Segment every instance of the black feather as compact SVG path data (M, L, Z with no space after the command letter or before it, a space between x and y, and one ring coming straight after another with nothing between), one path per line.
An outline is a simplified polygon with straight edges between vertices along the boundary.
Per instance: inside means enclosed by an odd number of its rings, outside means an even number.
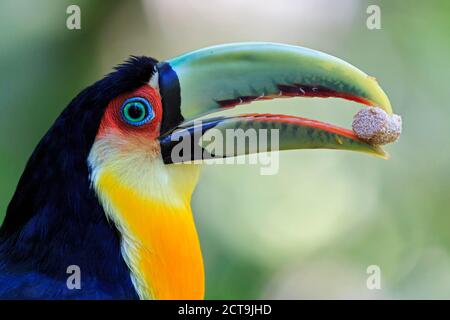
M90 184L87 158L96 135L105 109L109 102L120 94L131 91L148 82L155 71L156 60L148 57L131 57L128 61L116 67L114 71L101 80L85 89L73 99L39 143L31 156L21 177L14 195L8 207L6 217L0 229L0 297L17 297L57 298L68 297L101 298L137 298L131 283L129 271L120 253L120 236L114 226L109 224ZM72 291L66 288L66 268L73 264L80 266L85 282L85 289Z

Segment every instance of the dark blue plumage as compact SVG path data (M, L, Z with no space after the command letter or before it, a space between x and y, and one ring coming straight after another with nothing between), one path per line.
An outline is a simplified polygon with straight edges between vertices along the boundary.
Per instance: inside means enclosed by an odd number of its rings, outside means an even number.
M62 113L39 143L28 162L12 199L8 207L6 217L0 229L0 298L63 299L71 298L92 299L108 298L133 299L138 298L131 281L130 272L121 255L120 248L120 235L113 224L109 223L90 185L87 157L96 135L104 110L111 99L125 92L133 90L148 82L154 70L156 60L145 57L134 57L125 63L117 67L115 71L81 92ZM69 290L65 284L68 276L66 272L68 265L78 265L81 269L81 290Z

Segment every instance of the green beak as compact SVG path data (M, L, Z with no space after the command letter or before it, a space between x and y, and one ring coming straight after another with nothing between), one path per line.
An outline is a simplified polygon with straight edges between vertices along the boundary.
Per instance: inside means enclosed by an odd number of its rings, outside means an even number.
M174 147L183 138L192 137L196 132L199 138L192 143L205 149L205 144L200 137L213 128L222 131L229 129L277 129L279 133L279 150L317 148L339 149L365 152L386 158L385 152L379 147L371 145L357 138L352 131L313 120L286 115L248 114L229 117L216 117L205 120L200 124L194 121L200 117L228 108L257 100L270 99L281 97L335 97L355 101L365 105L376 106L392 115L392 109L388 98L375 79L346 62L330 55L302 47L270 43L238 43L218 46L197 50L163 62L158 65L160 90L162 97L164 113L160 141L165 163L179 162L170 158ZM212 157L226 157L264 151L259 149L259 145L255 147L250 146L229 152L215 148ZM185 155L184 160L198 160L198 155ZM173 139L175 131L177 138Z

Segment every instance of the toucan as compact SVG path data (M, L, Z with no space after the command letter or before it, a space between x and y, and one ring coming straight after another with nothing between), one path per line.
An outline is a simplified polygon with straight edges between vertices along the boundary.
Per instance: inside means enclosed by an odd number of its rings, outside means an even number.
M251 113L223 114L224 110L253 101L286 97L337 97L377 107L392 115L391 103L376 80L345 61L321 52L297 46L272 43L233 43L196 50L165 61L143 56L132 56L103 78L81 91L62 112L38 144L28 161L6 213L0 232L0 298L17 299L203 299L205 294L205 278L201 249L190 204L191 196L197 183L202 161L262 152L257 146L223 151L219 148L208 149L201 139L207 132L241 129L277 129L279 139L278 150L325 148L365 152L381 157L387 156L382 148L357 137L353 131L315 120L284 114ZM68 285L70 267L76 266L80 280L78 288ZM177 147L185 142L203 152ZM245 106L233 110L245 110Z

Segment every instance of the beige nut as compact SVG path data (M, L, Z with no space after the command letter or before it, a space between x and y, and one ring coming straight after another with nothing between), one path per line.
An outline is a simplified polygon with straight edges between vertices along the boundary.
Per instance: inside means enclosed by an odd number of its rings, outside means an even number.
M377 107L368 107L360 110L354 117L352 127L355 134L361 139L375 145L382 145L395 142L399 138L402 128L402 121L400 116L395 114L389 115L383 110Z

